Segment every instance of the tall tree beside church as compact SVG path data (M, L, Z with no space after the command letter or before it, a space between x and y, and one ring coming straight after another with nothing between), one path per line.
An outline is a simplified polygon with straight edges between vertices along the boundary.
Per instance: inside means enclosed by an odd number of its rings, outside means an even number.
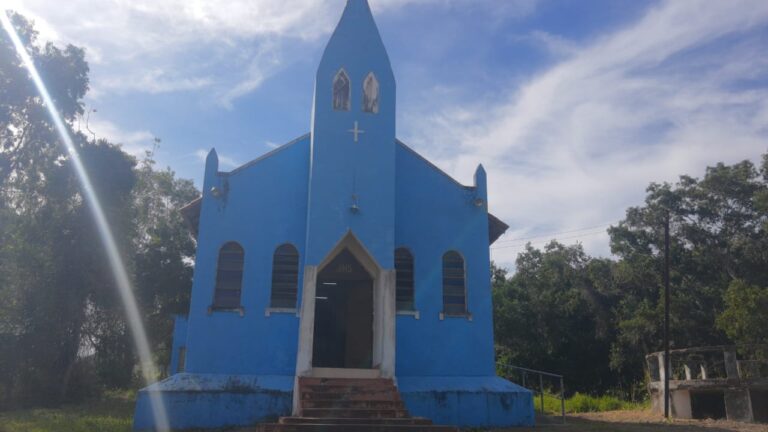
M517 257L515 274L507 279L497 271L494 280L494 313L495 335L500 357L505 363L542 370L556 371L567 376L569 390L598 393L617 387L621 383L618 374L611 371L608 364L612 337L612 319L610 307L615 294L611 292L611 261L590 258L580 245L567 246L553 241L541 250L529 246Z
M104 250L71 165L39 95L4 31L0 38L0 224L0 406L54 403L83 396L97 388L130 385L135 363L133 348ZM82 49L71 46L61 49L49 43L41 47L32 24L19 15L11 14L12 20L47 85L82 157L131 273L135 275L140 300L149 317L164 324L150 328L159 341L169 338L168 319L158 318L181 310L191 278L189 259L193 246L176 210L197 195L191 182L177 179L171 171L155 171L147 160L135 170L135 160L107 141L92 142L72 129L83 112L83 98L88 89L88 67Z
M179 210L200 195L190 180L178 179L170 169L156 170L152 152L148 153L137 169L138 182L134 192L134 211L136 216L137 234L134 239L136 275L135 282L145 315L156 360L159 365L167 365L170 360L170 338L173 327L173 314L186 314L189 304L195 248L195 242Z
M728 288L735 281L759 287L768 286L768 234L766 223L768 216L764 204L768 186L765 165L761 174L751 161L744 161L730 166L721 163L707 169L702 180L683 175L676 184L652 184L648 189L644 206L629 208L624 220L610 230L612 252L619 257L616 274L617 287L624 294L617 308L618 339L612 351L612 365L617 368L637 369L642 367L643 354L662 349L663 290L661 277L663 265L663 225L668 211L671 222L671 340L674 348L740 342L733 332L723 332L715 323L726 307L734 308L739 296L734 293L728 306L724 301Z
M3 31L0 35L0 116L0 180L3 210L0 223L2 231L2 291L0 301L3 364L9 366L2 369L3 395L21 401L36 397L35 392L55 400L65 392L79 347L79 336L82 323L84 294L80 284L69 290L62 289L83 275L69 271L68 265L80 266L74 257L84 244L75 241L82 226L77 224L78 199L61 144L45 108L10 39ZM83 109L81 99L88 87L87 68L83 50L70 46L62 50L50 44L40 47L35 30L29 22L19 15L11 14L11 20L33 60L49 83L51 92L63 118L70 124Z

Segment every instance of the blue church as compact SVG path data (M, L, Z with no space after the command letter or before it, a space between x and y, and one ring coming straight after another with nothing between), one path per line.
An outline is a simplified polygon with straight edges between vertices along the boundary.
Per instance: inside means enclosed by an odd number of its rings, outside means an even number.
M467 427L533 425L534 419L531 392L496 376L488 247L509 227L489 213L485 170L479 165L472 185L461 185L396 137L396 85L390 62L366 0L347 0L343 15L328 44L317 71L310 132L230 172L221 172L215 150L206 159L202 197L182 210L198 240L189 316L176 318L170 377L140 390L136 404L134 430L154 430L151 397L163 398L172 429L248 426L287 416L305 416L312 411L303 404L302 387L340 380L358 385L391 383L402 412L442 424Z

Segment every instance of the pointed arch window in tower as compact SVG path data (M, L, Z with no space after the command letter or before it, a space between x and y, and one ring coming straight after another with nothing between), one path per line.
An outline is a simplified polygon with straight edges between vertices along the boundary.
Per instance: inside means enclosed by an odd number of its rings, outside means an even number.
M363 84L363 112L374 113L374 114L379 112L379 83L372 71L366 77Z
M351 100L351 91L350 80L344 69L341 69L336 75L333 82L333 109L341 111L349 111L351 108L350 98Z

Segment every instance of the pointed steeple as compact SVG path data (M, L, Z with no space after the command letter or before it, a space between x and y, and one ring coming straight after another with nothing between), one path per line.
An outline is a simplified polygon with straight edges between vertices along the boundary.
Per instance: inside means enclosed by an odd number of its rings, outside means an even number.
M350 105L345 111L360 111L363 100L363 85L369 75L373 75L381 95L379 99L394 111L395 91L394 77L387 52L382 40L367 0L348 0L340 20L325 49L316 75L316 89L315 110L324 110L329 107L348 107L344 104L338 105L339 101L329 102L334 94L330 91L341 78L341 86L346 83L350 89Z
M325 50L321 66L327 61L342 60L339 56L344 56L348 59L365 57L372 60L376 57L389 68L389 59L367 0L348 0L339 22Z
M319 263L343 233L352 230L386 269L393 265L394 235L382 236L381 232L394 233L395 131L396 85L390 62L367 0L348 0L340 20L325 49L317 71L312 119L312 153L306 263Z
M218 184L218 175L219 161L217 153L215 148L211 149L206 158L205 164L204 185L204 191L208 190L212 187Z

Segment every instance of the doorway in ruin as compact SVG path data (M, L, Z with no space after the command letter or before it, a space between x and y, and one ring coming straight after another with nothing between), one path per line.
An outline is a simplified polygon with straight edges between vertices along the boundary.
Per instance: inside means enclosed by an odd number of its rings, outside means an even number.
M692 418L697 419L712 419L717 420L726 418L726 412L724 391L691 391L690 395L691 401L691 410Z
M754 420L755 422L768 423L768 389L760 390L754 389L750 389L750 396Z

